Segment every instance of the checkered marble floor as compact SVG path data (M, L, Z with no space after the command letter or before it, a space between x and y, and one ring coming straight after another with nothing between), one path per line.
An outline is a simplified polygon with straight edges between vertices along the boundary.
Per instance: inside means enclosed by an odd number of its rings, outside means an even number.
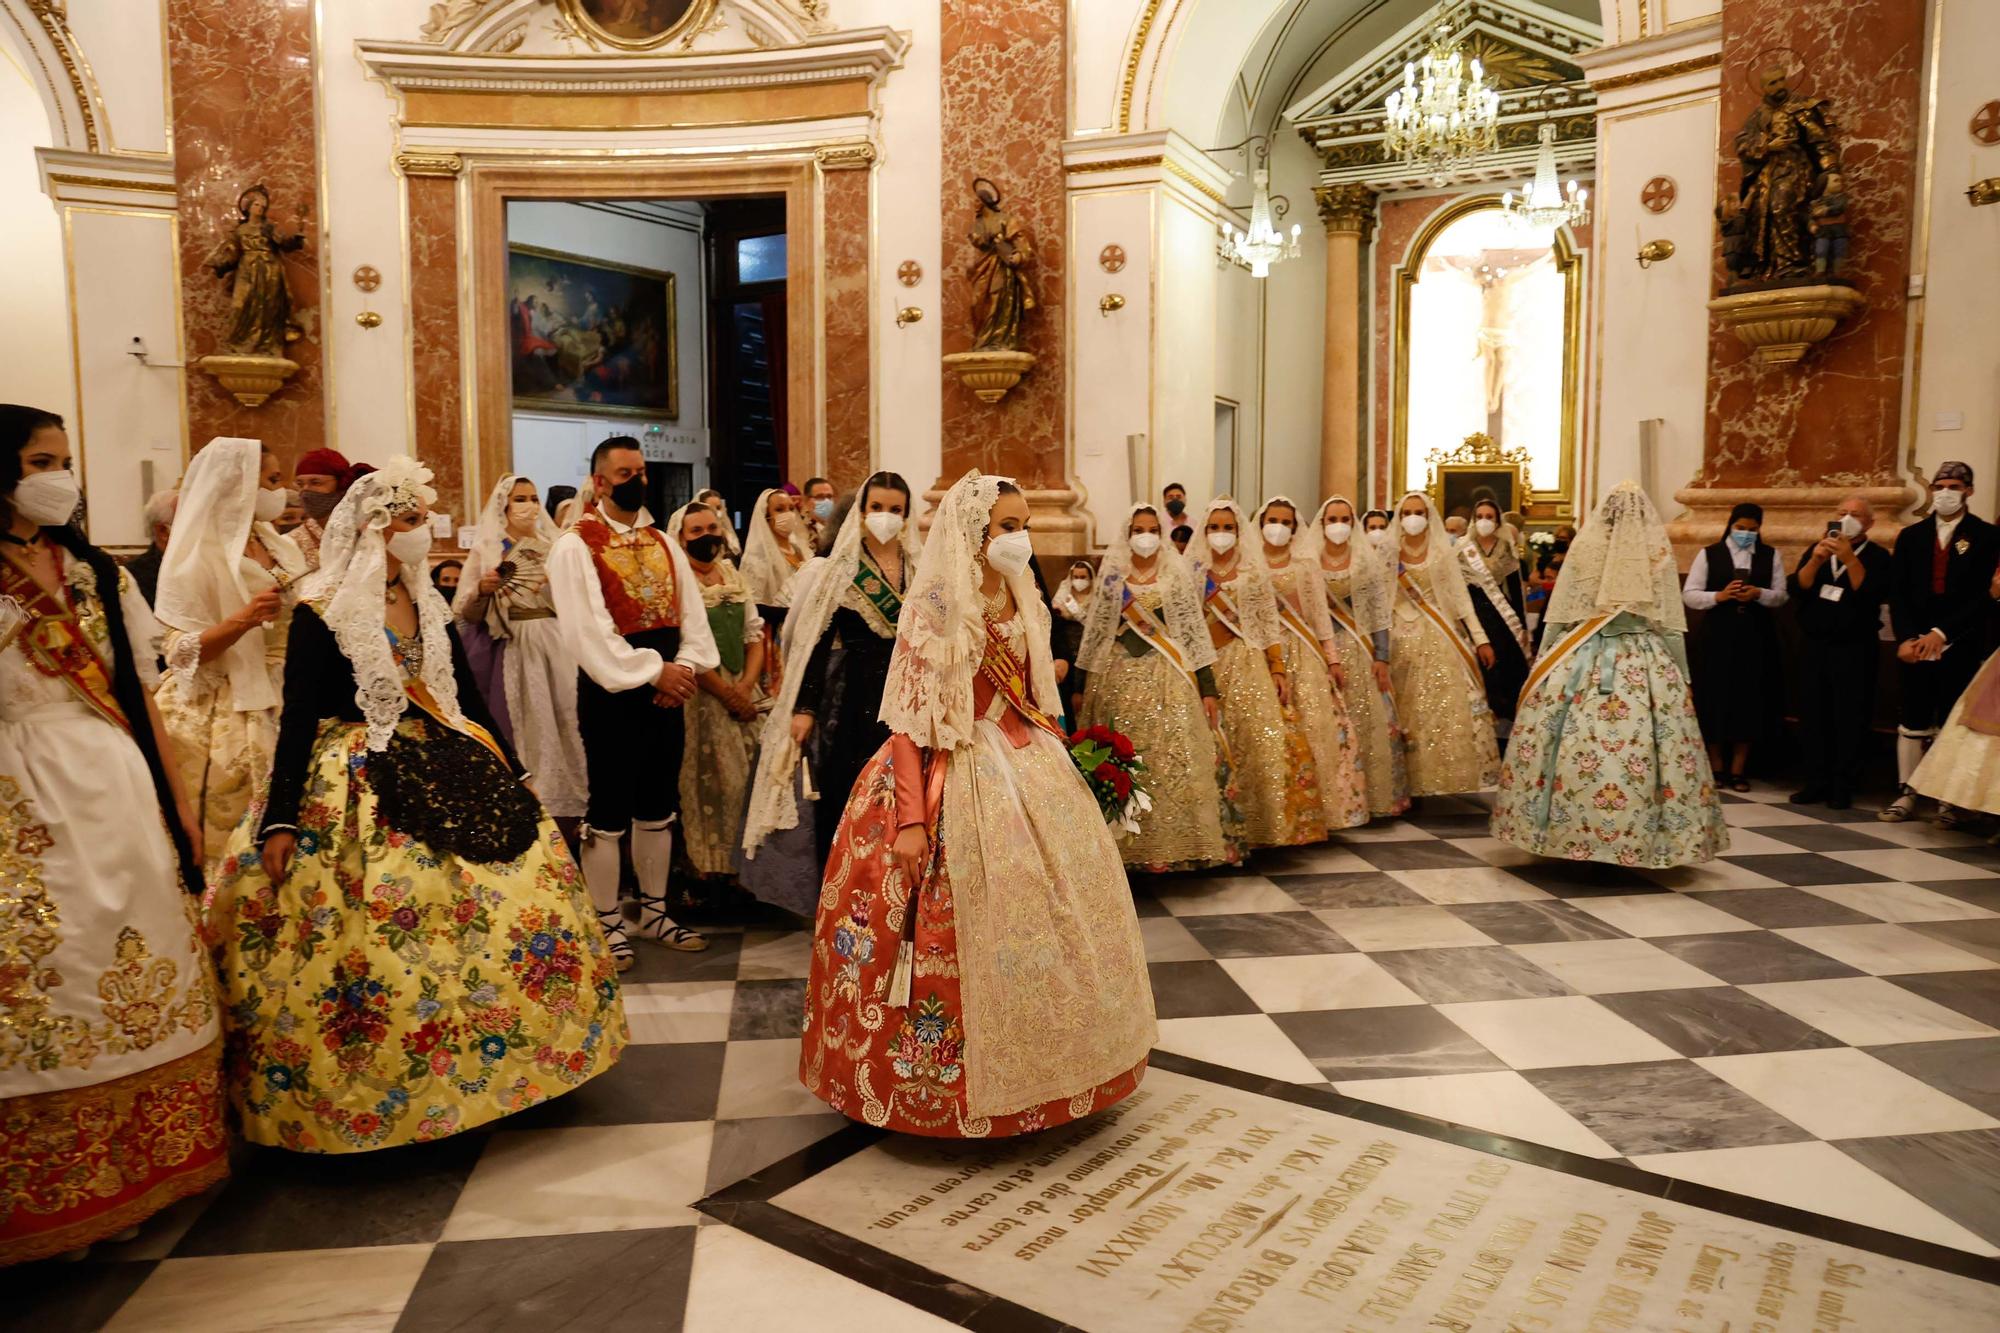
M1703 868L1655 872L1537 861L1490 840L1481 804L1449 798L1321 847L1261 855L1240 872L1136 883L1165 1050L1659 1173L1986 1255L2000 1247L2000 854L1972 835L1784 804L1781 791L1729 798L1730 854ZM892 1330L947 1327L933 1316L696 1212L694 1202L842 1127L794 1077L808 936L782 920L714 933L715 948L698 956L645 948L626 995L635 1043L618 1070L545 1107L437 1146L326 1160L244 1148L232 1181L154 1221L132 1244L97 1247L86 1261L0 1273L0 1310L36 1329L292 1329Z

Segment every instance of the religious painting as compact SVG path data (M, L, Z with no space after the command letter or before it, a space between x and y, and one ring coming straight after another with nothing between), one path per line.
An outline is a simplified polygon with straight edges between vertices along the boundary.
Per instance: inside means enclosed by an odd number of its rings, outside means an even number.
M1520 492L1520 468L1446 464L1437 468L1437 483L1433 496L1441 512L1447 515L1470 511L1477 500L1490 497L1496 501L1502 512L1522 510L1526 497Z
M584 35L625 49L644 49L657 46L693 27L714 8L715 0L560 0L562 14Z
M514 406L518 409L677 419L676 275L516 244L509 248L508 311Z

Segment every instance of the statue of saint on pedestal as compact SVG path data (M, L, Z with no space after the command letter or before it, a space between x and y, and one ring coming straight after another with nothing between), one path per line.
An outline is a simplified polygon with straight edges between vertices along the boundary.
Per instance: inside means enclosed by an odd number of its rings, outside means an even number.
M281 238L268 220L270 194L263 185L255 185L238 197L239 220L224 237L207 264L219 278L234 278L231 293L231 322L223 340L226 350L233 355L283 357L286 344L299 338L302 331L292 317L290 297L284 276L282 254L303 247L303 233Z
M984 177L974 180L973 189L978 201L973 226L968 238L978 253L970 268L975 351L1022 351L1027 313L1038 305L1027 270L1034 258L1033 241L1019 223L1001 209L1001 197L994 183Z
M1735 207L1718 207L1725 224L1725 251L1736 286L1815 281L1814 206L1833 181L1838 192L1840 153L1826 99L1793 96L1790 71L1776 64L1763 70L1759 83L1763 98L1735 136L1734 147L1742 167L1742 180ZM1844 191L1835 209L1820 209L1821 229L1845 207Z

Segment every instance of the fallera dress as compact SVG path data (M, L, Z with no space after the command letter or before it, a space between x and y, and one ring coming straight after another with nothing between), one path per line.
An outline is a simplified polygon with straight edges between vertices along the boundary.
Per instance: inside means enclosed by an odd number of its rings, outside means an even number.
M1403 565L1395 594L1391 631L1391 676L1398 716L1409 738L1407 761L1411 796L1419 796L1490 791L1498 780L1498 758L1491 714L1478 668L1464 639L1458 637L1458 624L1474 617L1470 606L1459 607L1438 597L1431 563L1455 558L1435 535L1424 562Z
M1241 569L1220 578L1212 569L1197 569L1198 576L1206 579L1203 596L1211 636L1216 648L1215 675L1245 840L1252 847L1300 845L1324 840L1327 829L1316 764L1306 735L1287 721L1287 709L1281 705L1271 673L1286 661L1277 635L1255 643L1244 636L1244 609L1238 602L1239 585L1247 584Z
M1918 793L1958 808L2000 814L2000 651L1989 657L1959 698L1912 777L1910 786Z
M1355 617L1352 567L1342 571L1322 570L1324 588L1336 629L1336 641L1348 687L1344 694L1350 722L1358 740L1369 811L1372 816L1393 816L1407 811L1410 801L1405 735L1400 724L1395 699L1376 688L1373 672L1374 655L1372 642ZM1371 552L1350 558L1375 558Z
M755 767L762 712L746 723L735 718L718 697L698 688L685 705L685 757L679 775L681 821L687 854L698 875L727 877L736 871L749 780ZM749 643L764 639L764 625L742 577L728 561L718 561L714 568L722 577L719 583L700 585L709 623L721 660L719 671L735 680L744 674Z
M1357 690L1355 678L1350 676L1347 691L1334 686L1318 632L1325 617L1314 614L1320 590L1310 570L1296 560L1270 572L1286 632L1280 639L1286 669L1292 684L1292 705L1287 720L1294 733L1304 735L1318 776L1324 826L1330 831L1364 825L1370 817L1358 735L1352 725L1345 696ZM1360 691L1373 691L1372 676L1363 675Z

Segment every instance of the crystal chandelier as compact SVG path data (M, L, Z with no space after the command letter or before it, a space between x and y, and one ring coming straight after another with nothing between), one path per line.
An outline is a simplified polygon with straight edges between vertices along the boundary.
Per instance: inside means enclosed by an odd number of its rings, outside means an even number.
M1409 168L1428 171L1433 186L1445 185L1455 171L1470 166L1478 155L1495 147L1500 94L1485 83L1481 62L1476 58L1466 61L1447 21L1440 21L1433 32L1430 49L1417 64L1406 63L1403 86L1389 94L1386 105L1384 145L1386 158L1401 157Z
M1523 193L1518 197L1510 191L1503 194L1502 205L1508 216L1525 228L1547 230L1564 225L1574 225L1586 221L1588 192L1572 179L1564 189L1558 187L1555 153L1555 126L1545 120L1538 129L1539 145L1534 179L1525 185Z
M1260 165L1253 174L1254 190L1249 223L1246 231L1239 233L1227 222L1223 223L1222 257L1226 260L1247 265L1253 277L1266 278L1273 264L1300 257L1301 225L1294 223L1288 236L1275 228L1268 170Z

